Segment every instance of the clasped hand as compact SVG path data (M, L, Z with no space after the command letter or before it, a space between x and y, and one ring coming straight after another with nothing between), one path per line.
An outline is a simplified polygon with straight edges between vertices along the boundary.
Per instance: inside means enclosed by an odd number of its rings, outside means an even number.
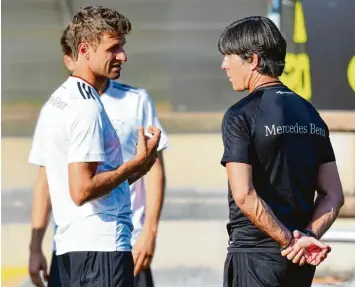
M297 230L292 233L294 237L289 247L282 251L281 255L285 257L292 262L301 266L306 263L314 266L318 266L322 262L325 260L329 252L331 252L331 247L328 245L321 242L315 238L307 235Z

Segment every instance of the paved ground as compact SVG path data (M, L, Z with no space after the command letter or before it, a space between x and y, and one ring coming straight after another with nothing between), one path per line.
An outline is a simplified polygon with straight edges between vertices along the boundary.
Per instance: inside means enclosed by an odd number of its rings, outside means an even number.
M198 190L182 190L169 188L167 192L166 202L162 216L156 254L153 265L155 279L158 287L221 286L223 261L225 257L227 237L225 230L225 224L227 216L226 209L226 198L223 190L210 191L204 193ZM26 279L27 249L30 230L29 222L31 195L31 189L21 190L2 190L2 266L6 279L1 286L30 286ZM355 254L355 245L333 244L333 252L318 273L320 276L333 275L349 277L349 272L355 269L355 263L351 254ZM355 220L338 220L335 227L339 229L355 226ZM46 253L50 255L52 230L50 228L45 239L44 246Z

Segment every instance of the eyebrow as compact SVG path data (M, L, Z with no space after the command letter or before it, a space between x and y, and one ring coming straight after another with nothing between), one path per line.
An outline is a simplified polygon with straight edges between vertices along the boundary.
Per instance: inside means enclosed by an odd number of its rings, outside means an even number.
M120 41L118 42L113 44L108 47L108 49L112 49L113 47L122 46L126 44L126 41L121 41L123 42Z

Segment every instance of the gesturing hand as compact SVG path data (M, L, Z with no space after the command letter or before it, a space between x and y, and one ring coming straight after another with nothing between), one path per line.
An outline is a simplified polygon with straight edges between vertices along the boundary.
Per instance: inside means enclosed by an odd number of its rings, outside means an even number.
M161 135L161 130L153 126L149 126L146 132L151 133L152 137L147 137L149 136L144 135L144 130L141 126L138 130L138 141L137 145L136 158L143 163L142 164L143 172L146 173L148 172L155 162L157 154L157 150L159 143Z

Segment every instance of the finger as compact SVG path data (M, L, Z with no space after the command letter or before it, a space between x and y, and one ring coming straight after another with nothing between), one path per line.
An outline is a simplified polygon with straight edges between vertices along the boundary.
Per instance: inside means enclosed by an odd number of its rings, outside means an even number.
M310 252L306 251L306 260L308 264L315 266L317 266L317 259L319 252Z
M139 127L138 130L138 145L140 144L144 144L145 142L145 138L144 131L143 127Z
M287 259L290 260L292 260L298 253L301 249L299 248L294 247L294 249L291 253L287 255Z
M39 281L40 277L39 275L40 271L40 266L32 267L31 265L29 268L29 273L31 280L35 285L39 284L40 280Z
M294 230L293 235L295 239L297 239L301 237L301 235L299 231L298 230Z
M154 126L148 126L147 131L152 134L154 135L156 133L160 133L161 131L160 129Z
M323 260L322 261L322 257L318 256L319 257L315 258L316 259L312 261L312 263L314 266L318 266Z
M324 249L328 249L329 247L330 246L326 244L324 243L323 243L320 241L314 238L312 238L312 243L317 247Z
M293 251L293 247L288 247L288 248L282 251L281 250L281 255L285 257L286 256L292 252Z
M30 277L32 282L35 286L43 286L43 283L39 275L39 273L35 274L34 273L30 273Z
M154 145L155 149L158 145L160 141L161 136L159 135L161 134L155 133L152 139L151 139L154 143Z
M151 125L150 124L147 128L147 131L151 133L155 131L154 130L157 128L155 126Z
M327 250L322 250L317 257L317 264L318 262L317 266L318 265L326 259L327 255Z
M143 262L142 268L145 269L147 269L150 265L152 260L152 256L146 256Z
M306 257L306 262L307 264L315 266L315 258L310 257Z
M146 142L154 136L148 136L146 133L144 136Z
M299 263L304 254L304 250L301 249L296 255L293 259L292 262L296 264Z
M43 269L43 277L45 281L48 281L48 273L47 266L46 262L43 262L43 266L41 267L43 267L42 271Z
M324 250L322 251L324 255L324 259L326 259L328 255L329 251L328 250Z
M132 251L132 253L134 265L136 265L139 255L139 252Z
M138 258L135 265L134 266L134 276L137 276L140 272L142 269L142 267L144 259L144 255L142 253Z
M299 263L299 266L303 266L306 262L306 260L305 256L302 256L302 257Z
M161 136L161 130L157 129L156 131L152 132L153 138L157 140L159 140Z
M306 248L305 251L305 257L306 255L307 262L311 260L314 260L322 250L323 249L315 248Z

